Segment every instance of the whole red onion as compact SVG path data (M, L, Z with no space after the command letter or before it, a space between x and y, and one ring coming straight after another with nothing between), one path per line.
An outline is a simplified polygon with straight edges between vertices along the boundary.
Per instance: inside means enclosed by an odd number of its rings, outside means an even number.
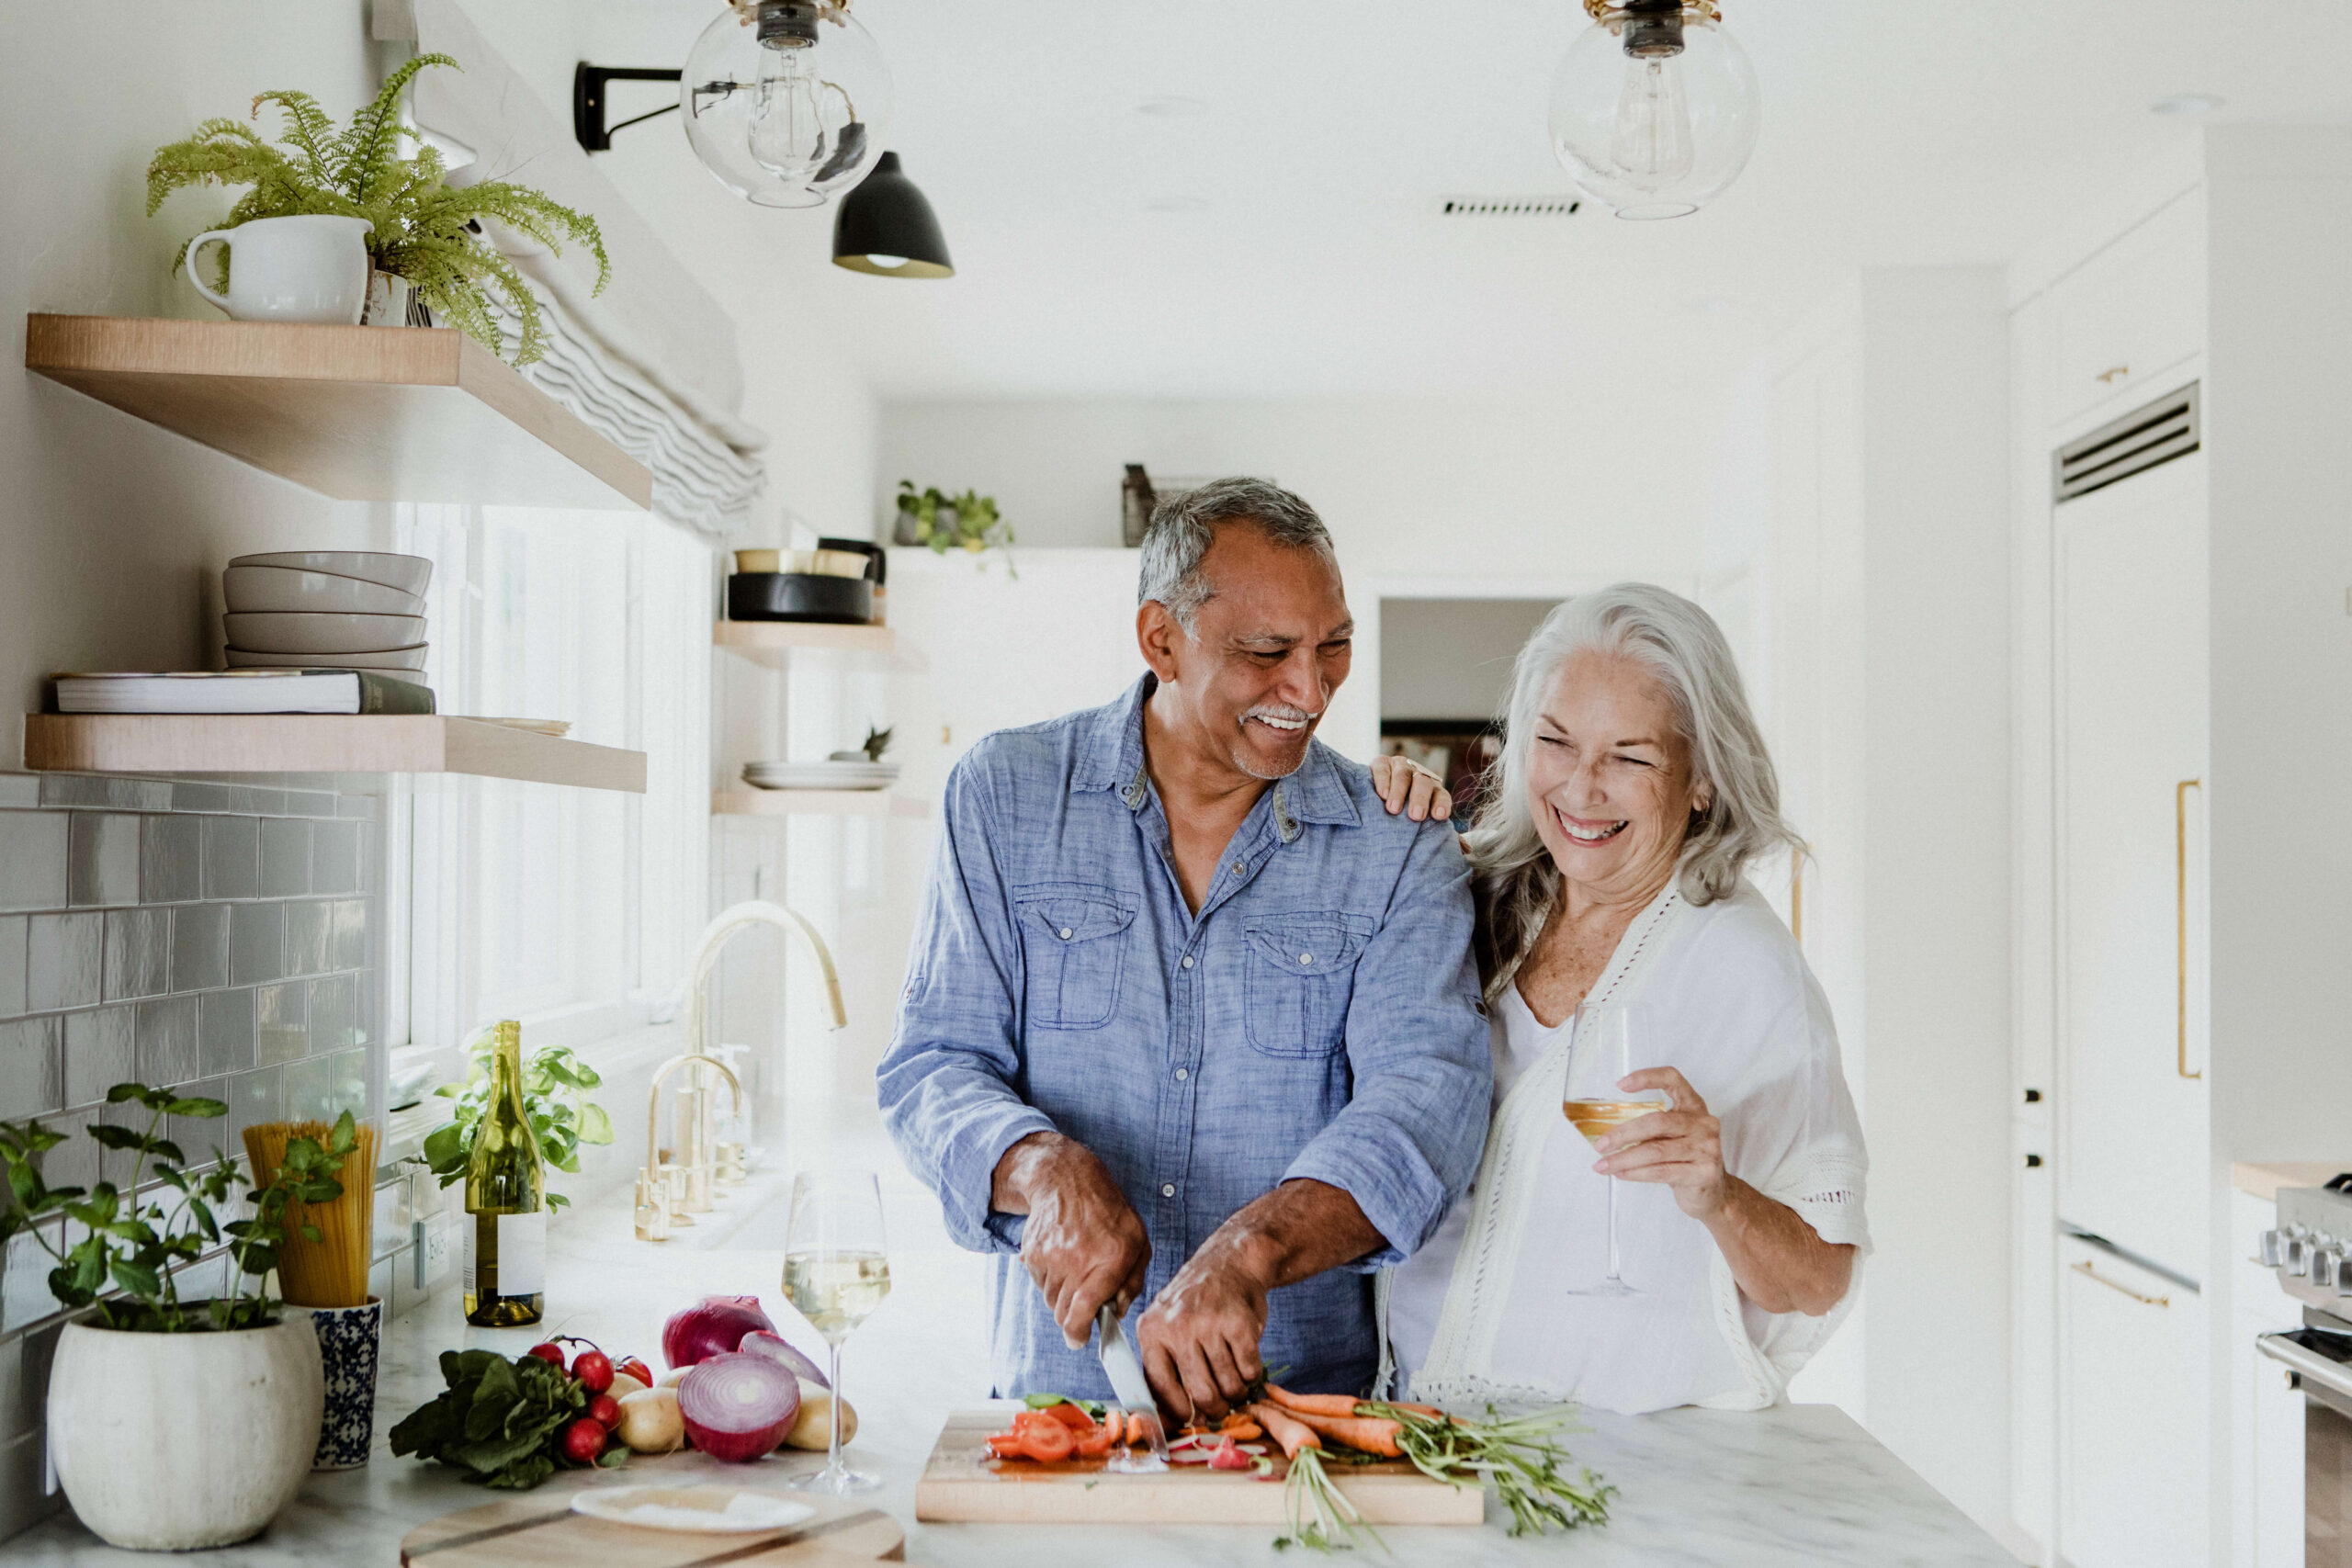
M755 1354L722 1353L698 1362L677 1384L678 1409L685 1430L696 1449L726 1462L749 1462L776 1450L797 1420L800 1402L799 1381L780 1363Z
M761 1308L755 1296L708 1296L696 1305L675 1313L665 1323L662 1335L662 1351L668 1365L673 1369L695 1365L713 1356L735 1351L745 1335L754 1331L774 1331L775 1325Z

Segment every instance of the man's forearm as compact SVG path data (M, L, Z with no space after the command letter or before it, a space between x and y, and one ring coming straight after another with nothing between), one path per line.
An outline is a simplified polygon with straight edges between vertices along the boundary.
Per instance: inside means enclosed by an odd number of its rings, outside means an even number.
M1007 1214L1027 1215L1032 1210L1032 1183L1059 1159L1091 1152L1061 1134L1042 1131L1027 1134L1006 1149L994 1168L991 1184L990 1209Z
M1380 1250L1388 1243L1347 1190L1318 1180L1302 1179L1286 1181L1231 1215L1194 1255L1195 1260L1214 1266L1234 1266L1269 1290L1293 1284Z

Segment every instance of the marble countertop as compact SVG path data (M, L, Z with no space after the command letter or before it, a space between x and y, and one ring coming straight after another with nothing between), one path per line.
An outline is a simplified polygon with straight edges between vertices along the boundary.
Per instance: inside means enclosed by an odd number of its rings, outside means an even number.
M1439 1565L1570 1560L1582 1563L1809 1568L1843 1564L2008 1567L2015 1559L1838 1410L1812 1404L1745 1415L1686 1409L1635 1418L1590 1414L1572 1452L1621 1490L1607 1529L1511 1540L1490 1497L1485 1526L1383 1529L1396 1561ZM627 1212L598 1205L571 1215L551 1234L548 1319L536 1330L469 1329L447 1291L389 1327L379 1401L375 1460L361 1471L312 1476L295 1505L258 1539L201 1558L221 1568L390 1567L404 1535L424 1520L503 1496L461 1483L440 1468L390 1457L384 1436L397 1419L440 1390L437 1353L452 1346L486 1345L516 1355L548 1333L575 1333L658 1364L658 1326L668 1312L707 1292L756 1293L799 1344L820 1344L779 1301L781 1226L760 1206L706 1234L724 1246L652 1246L629 1237ZM974 1566L1014 1561L1137 1564L1296 1563L1297 1552L1275 1553L1270 1529L1235 1526L1176 1528L917 1524L913 1485L948 1412L986 1402L984 1264L948 1244L931 1197L894 1172L884 1179L892 1244L893 1296L845 1348L843 1384L862 1424L850 1458L886 1480L872 1500L906 1528L909 1562ZM822 1455L788 1454L741 1468L686 1453L610 1472L560 1473L544 1493L722 1472L730 1482L775 1487L822 1463ZM28 1568L127 1568L153 1559L105 1547L64 1513L6 1543L6 1560Z

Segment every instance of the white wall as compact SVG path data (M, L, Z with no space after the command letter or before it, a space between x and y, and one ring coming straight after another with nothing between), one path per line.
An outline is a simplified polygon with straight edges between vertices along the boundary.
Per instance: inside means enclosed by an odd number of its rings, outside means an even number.
M1838 1393L1859 1399L1871 1432L1985 1527L2009 1534L2008 1289L2008 589L2007 319L1997 269L1869 271L1790 352L1766 404L1771 510L1761 619L1767 730L1788 783L1788 807L1814 849L1805 888L1806 951L1832 999L1870 1144L1869 1211L1874 1241L1859 1330L1844 1333L1838 1353L1859 1361Z
M1548 599L1427 599L1389 597L1381 603L1380 716L1384 719L1483 719L1497 715L1508 695L1515 657L1558 601Z

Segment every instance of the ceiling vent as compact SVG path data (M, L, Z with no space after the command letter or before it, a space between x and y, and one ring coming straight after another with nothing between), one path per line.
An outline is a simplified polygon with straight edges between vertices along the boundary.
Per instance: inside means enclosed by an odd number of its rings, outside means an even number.
M2201 441L2200 383L2190 383L2062 447L2053 456L2053 500L2063 503L2199 449Z
M1576 215L1582 206L1581 199L1572 195L1505 196L1472 196L1455 195L1438 197L1432 209L1438 216L1452 218L1565 218Z

